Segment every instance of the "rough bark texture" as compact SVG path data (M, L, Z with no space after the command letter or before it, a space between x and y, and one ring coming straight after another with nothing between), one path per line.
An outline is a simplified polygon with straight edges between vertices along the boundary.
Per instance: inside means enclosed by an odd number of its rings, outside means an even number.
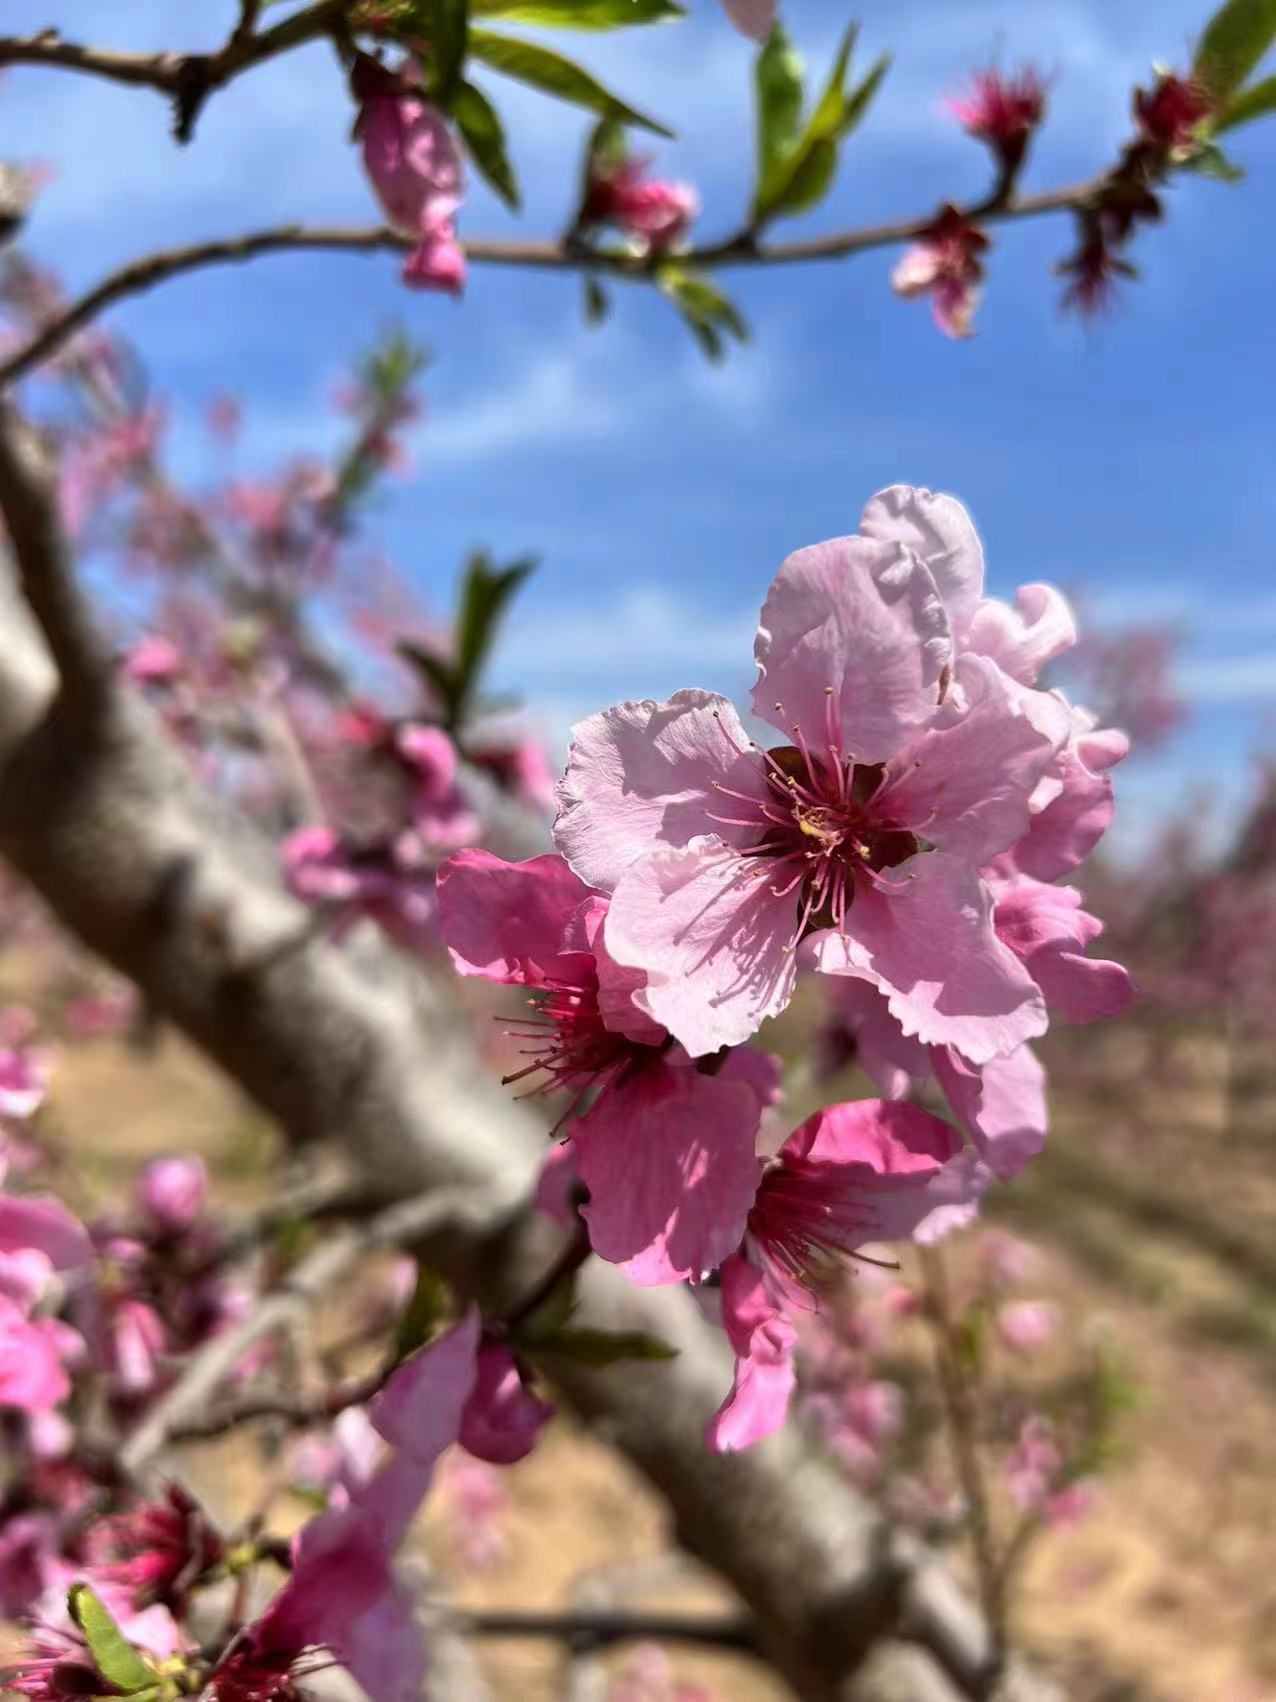
M83 609L50 519L52 504L36 444L12 418L0 419L0 497L27 606L34 611L63 686L35 629L11 591L0 603L0 852L36 887L65 926L138 984L153 1005L279 1121L292 1143L331 1142L388 1200L438 1187L481 1198L481 1214L430 1239L430 1255L460 1290L499 1310L527 1291L553 1254L555 1234L526 1204L545 1144L543 1128L482 1072L446 990L371 944L351 953L306 935L304 912L280 890L272 856L227 808L203 789L146 705L86 659ZM754 1616L767 1654L805 1702L837 1698L991 1696L996 1685L985 1627L924 1550L900 1547L878 1515L794 1429L743 1455L711 1457L702 1445L704 1426L730 1381L725 1344L686 1290L638 1291L614 1269L595 1260L582 1272L582 1318L592 1325L654 1333L680 1350L676 1361L596 1372L565 1366L558 1385L577 1412L629 1458L668 1499L680 1542L733 1583ZM999 1693L1024 1698L1044 1693L1013 1679Z

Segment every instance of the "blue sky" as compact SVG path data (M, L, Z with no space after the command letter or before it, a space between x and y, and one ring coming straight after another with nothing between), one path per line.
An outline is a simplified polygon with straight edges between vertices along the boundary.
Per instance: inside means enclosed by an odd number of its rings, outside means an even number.
M1059 316L1051 264L1069 249L1071 228L1056 218L999 229L976 339L955 345L937 335L923 306L894 301L886 283L892 256L723 275L756 334L722 369L707 368L665 302L626 288L607 327L586 330L573 277L476 269L463 305L406 293L391 258L291 256L187 278L116 312L176 411L176 455L192 474L202 466L201 408L214 392L237 390L249 408L245 457L282 458L335 440L329 398L347 356L378 327L397 320L432 347L427 418L413 439L414 473L373 516L375 533L441 606L458 559L471 544L544 557L498 663L501 684L522 690L552 732L605 701L699 684L741 693L751 681L751 627L771 573L791 548L852 529L864 497L897 479L952 490L970 506L984 535L995 592L1039 577L1088 588L1092 607L1111 620L1173 619L1185 634L1181 680L1196 709L1189 729L1163 754L1127 771L1125 844L1142 846L1158 814L1204 781L1238 793L1251 755L1276 733L1276 482L1273 478L1276 121L1237 132L1230 152L1251 174L1239 188L1183 180L1166 224L1138 245L1144 275L1113 319L1088 332ZM76 287L149 248L287 219L370 220L374 210L348 139L349 105L332 56L318 47L249 76L210 103L191 149L174 149L160 99L60 73L15 69L0 92L5 157L46 159L57 171L30 225L28 246ZM1156 59L1183 63L1208 0L862 0L862 55L892 50L896 63L826 205L791 231L829 229L918 212L983 187L983 154L943 116L941 98L992 57L1034 60L1054 75L1051 117L1030 163L1026 188L1083 177L1110 159L1128 127L1128 91ZM609 37L558 35L555 42L678 130L677 143L656 145L660 167L700 186L705 236L731 229L749 192L751 48L724 25L714 0L693 0L691 23ZM146 0L7 0L6 30L47 26L123 47L205 46L224 36L234 6ZM481 79L503 107L527 202L519 229L552 234L569 212L586 118L490 75ZM818 77L850 12L831 0L788 0L786 15ZM506 234L513 222L478 188L462 216L468 234Z

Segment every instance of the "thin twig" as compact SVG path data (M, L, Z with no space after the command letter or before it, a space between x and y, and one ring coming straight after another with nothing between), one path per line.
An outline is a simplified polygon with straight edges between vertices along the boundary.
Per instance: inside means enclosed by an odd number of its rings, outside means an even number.
M365 253L411 250L414 239L387 226L325 227L292 224L157 252L120 267L72 303L0 366L0 388L8 386L65 346L69 339L108 307L180 274L209 266L240 262L271 252L320 250ZM692 270L830 260L912 241L924 235L934 219L933 214L822 237L766 245L742 236L677 255L679 265ZM474 263L539 269L601 271L613 277L642 281L654 277L653 263L624 253L586 250L559 241L474 240L464 244L468 259ZM988 222L1020 219L1084 206L1096 193L1097 179L1010 202L981 214Z
M976 1438L976 1417L973 1394L961 1355L944 1259L938 1247L918 1246L924 1286L925 1314L934 1335L938 1378L956 1470L966 1504L981 1604L989 1623L998 1659L1004 1653L1003 1595L990 1509Z
M280 1390L245 1396L216 1408L205 1417L196 1418L171 1428L165 1441L168 1446L218 1439L243 1425L264 1420L273 1420L292 1430L303 1429L329 1421L350 1407L365 1404L377 1394L385 1380L386 1370L378 1371L358 1380L314 1396L290 1395Z
M454 1616L458 1629L469 1635L499 1638L559 1639L575 1651L587 1651L629 1641L689 1643L757 1653L759 1644L750 1621L743 1616L700 1618L675 1614L628 1614L604 1610L573 1609L558 1613L506 1611L465 1611Z
M194 1355L181 1376L122 1445L120 1466L127 1476L138 1478L177 1433L198 1422L210 1399L251 1347L305 1315L357 1260L377 1248L417 1239L474 1214L476 1203L468 1194L438 1189L396 1205L362 1223L331 1234L289 1274L277 1289L262 1297L252 1313L237 1326L210 1341Z
M559 1286L579 1270L591 1254L591 1246L587 1225L577 1216L573 1235L541 1278L507 1316L504 1323L511 1329L527 1320L555 1293Z

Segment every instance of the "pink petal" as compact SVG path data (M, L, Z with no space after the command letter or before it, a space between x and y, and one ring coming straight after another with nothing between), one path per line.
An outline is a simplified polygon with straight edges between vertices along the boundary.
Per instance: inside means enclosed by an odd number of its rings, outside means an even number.
M502 984L544 985L563 947L564 932L575 909L590 893L559 856L547 854L519 863L509 863L485 851L469 848L450 857L438 871L437 890L442 933L458 971Z
M707 1443L715 1453L740 1450L783 1428L795 1383L793 1352L797 1334L769 1298L762 1273L737 1254L723 1264L721 1274L723 1325L737 1357L732 1390L707 1429Z
M1067 736L1067 714L1055 698L1021 690L991 662L966 654L956 662L954 695L934 726L898 758L898 778L889 778L880 796L881 814L903 826L912 826L926 840L979 866L1020 839L1030 826L1030 795Z
M920 487L894 485L876 493L864 507L860 524L864 537L900 543L909 549L930 572L945 606L954 637L964 635L982 595L984 579L984 557L979 537L964 506L956 498Z
M510 1464L527 1456L533 1449L544 1426L553 1415L554 1407L534 1397L525 1385L517 1365L507 1345L494 1339L484 1339L479 1346L474 1384L463 1413L458 1441L471 1455L494 1464Z
M751 814L745 807L721 798L714 788L719 783L758 799L768 796L761 762L744 754L750 741L730 701L708 691L686 690L663 702L626 702L597 714L574 726L566 771L556 793L559 809L553 841L584 881L610 892L633 862L658 845L683 846L698 835L717 834L733 844L757 835L757 829L732 828L711 817Z
M950 1234L968 1227L978 1219L981 1201L994 1179L993 1173L973 1149L966 1148L956 1154L923 1189L925 1214L910 1225L909 1236L918 1243L932 1245Z
M603 925L611 903L605 895L597 894L585 900L574 913L564 936L565 949L589 952L594 959L599 1013L607 1030L648 1045L660 1045L666 1037L666 1030L636 1003L636 997L646 988L646 972L616 962L606 948Z
M94 1256L92 1244L85 1228L56 1198L46 1195L0 1196L0 1253L10 1253L33 1248L45 1254L56 1269L69 1270L90 1264Z
M860 976L879 988L904 1032L926 1044L954 1046L973 1062L984 1062L1044 1033L1049 1023L1040 991L1011 951L997 939L992 923L993 896L974 870L950 854L936 851L917 855L888 872L889 890L861 887L847 916L844 934L830 931L813 937L808 946L822 972Z
M850 537L811 546L788 557L773 582L762 611L754 652L761 675L753 694L754 713L788 733L796 724L813 749L823 749L835 735L843 751L866 763L883 762L932 720L939 704L939 682L952 650L947 616L931 574L908 550L892 542Z
M1081 908L1081 894L1074 888L1046 885L1023 876L999 893L993 918L998 935L1023 962L1044 993L1048 1006L1071 1022L1082 1023L1123 1014L1137 994L1127 970L1113 961L1085 957L1085 947L1103 931L1100 921Z
M624 877L615 891L606 926L607 947L618 962L645 969L649 981L638 1001L695 1057L745 1042L765 1018L783 1010L791 997L796 971L792 942L798 920L794 893L777 894L776 883L787 884L787 865L777 870L771 859L742 857L717 838L704 837L681 849L659 849L642 859Z
M891 1014L885 997L876 987L858 978L838 977L829 983L828 996L837 1015L855 1036L857 1062L886 1099L902 1099L907 1094L914 1079L924 1078L930 1071L926 1049L916 1039L905 1036L899 1024Z
M409 1357L394 1373L370 1406L369 1415L375 1430L403 1455L423 1466L431 1468L443 1450L458 1439L465 1404L474 1385L481 1322L477 1308L471 1306L463 1320L434 1343Z
M1116 729L1081 733L1056 757L1048 797L1033 815L1027 832L1006 857L1009 868L1044 881L1058 880L1081 864L1105 833L1115 813L1114 790L1109 770L1128 752L1128 741ZM1038 790L1047 789L1049 775Z
M882 1100L840 1102L815 1113L792 1133L779 1155L863 1172L856 1180L869 1192L902 1181L909 1186L933 1177L960 1149L960 1139L949 1125L916 1105Z
M632 1280L644 1285L681 1281L715 1267L739 1245L763 1169L754 1152L762 1106L751 1082L703 1074L692 1065L660 1063L607 1092L593 1111L574 1123L572 1141L581 1177L591 1195L582 1213L589 1225L591 1244L601 1257L623 1265Z
M931 1062L937 1080L951 1106L998 1177L1005 1181L1016 1174L1044 1148L1048 1125L1044 1070L1030 1047L1024 1046L1004 1057L992 1059L978 1068L950 1048L935 1048Z
M982 599L975 611L966 640L967 649L990 658L1015 679L1028 686L1034 685L1041 670L1049 661L1076 643L1078 633L1071 609L1061 592L1049 584L1035 583L1018 588L1013 608L997 599Z

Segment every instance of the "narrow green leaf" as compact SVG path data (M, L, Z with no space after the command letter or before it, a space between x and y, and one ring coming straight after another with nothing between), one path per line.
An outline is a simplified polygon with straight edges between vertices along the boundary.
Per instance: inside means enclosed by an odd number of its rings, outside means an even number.
M451 110L466 148L477 169L511 210L519 210L521 200L516 178L508 155L505 134L499 115L484 93L470 82L461 82L454 96Z
M418 1260L414 1291L398 1324L393 1349L393 1364L397 1366L432 1339L448 1314L452 1291L438 1272Z
M705 279L672 266L664 266L657 276L658 287L678 310L707 357L712 361L719 361L725 356L727 335L741 342L748 340L748 326L734 303Z
M494 642L501 618L511 598L535 567L535 560L530 558L516 562L507 568L496 568L485 552L476 552L470 559L463 579L456 625L457 640L456 687L450 709L450 725L455 730L463 728L473 694L479 686L481 672Z
M562 1329L538 1343L536 1351L541 1354L567 1359L578 1364L600 1369L627 1361L664 1361L677 1357L677 1350L657 1338L636 1332L613 1333L594 1329Z
M564 1330L576 1307L576 1272L571 1272L560 1281L535 1311L516 1327L515 1334L519 1345L532 1350L558 1337Z
M592 276L586 276L584 283L585 318L588 325L597 326L605 322L611 311L610 297L600 282Z
M1220 148L1211 143L1200 148L1189 158L1181 163L1180 169L1217 181L1233 184L1242 181L1245 175L1244 170L1229 159Z
M426 65L430 93L436 104L449 112L460 84L467 52L469 23L469 0L415 0L412 17L431 49Z
M86 1583L72 1584L68 1594L68 1610L73 1621L83 1635L99 1672L116 1688L130 1695L143 1692L156 1686L156 1673L135 1647L126 1640L117 1623L101 1600Z
M1206 26L1198 46L1192 70L1215 99L1221 101L1238 89L1276 39L1276 0L1226 0Z
M1264 79L1238 92L1214 118L1211 126L1212 134L1218 135L1276 110L1276 75Z
M544 47L480 30L471 30L469 40L470 54L492 68L560 99L625 123L633 124L670 138L673 133L661 124L637 111L611 93L588 72L573 62Z
M439 699L445 720L449 725L453 724L459 681L453 662L407 640L401 640L396 645L397 653L423 676L427 686Z
M804 62L781 24L777 23L758 55L755 65L755 81L757 132L757 174L759 186L765 184L793 149L800 133L804 88Z
M890 55L883 55L873 65L863 81L847 100L837 132L838 139L845 139L858 125L866 114L868 109L891 65L892 59Z
M845 33L822 95L811 117L806 134L815 137L831 137L837 134L845 104L844 88L860 26L857 21L852 21Z
M512 23L596 31L604 31L622 27L672 21L686 16L685 8L671 0L473 0L472 11L475 16L493 17Z
M822 200L835 176L838 156L838 149L835 140L821 137L814 140L803 152L784 190L781 203L773 210L790 215L809 210Z

